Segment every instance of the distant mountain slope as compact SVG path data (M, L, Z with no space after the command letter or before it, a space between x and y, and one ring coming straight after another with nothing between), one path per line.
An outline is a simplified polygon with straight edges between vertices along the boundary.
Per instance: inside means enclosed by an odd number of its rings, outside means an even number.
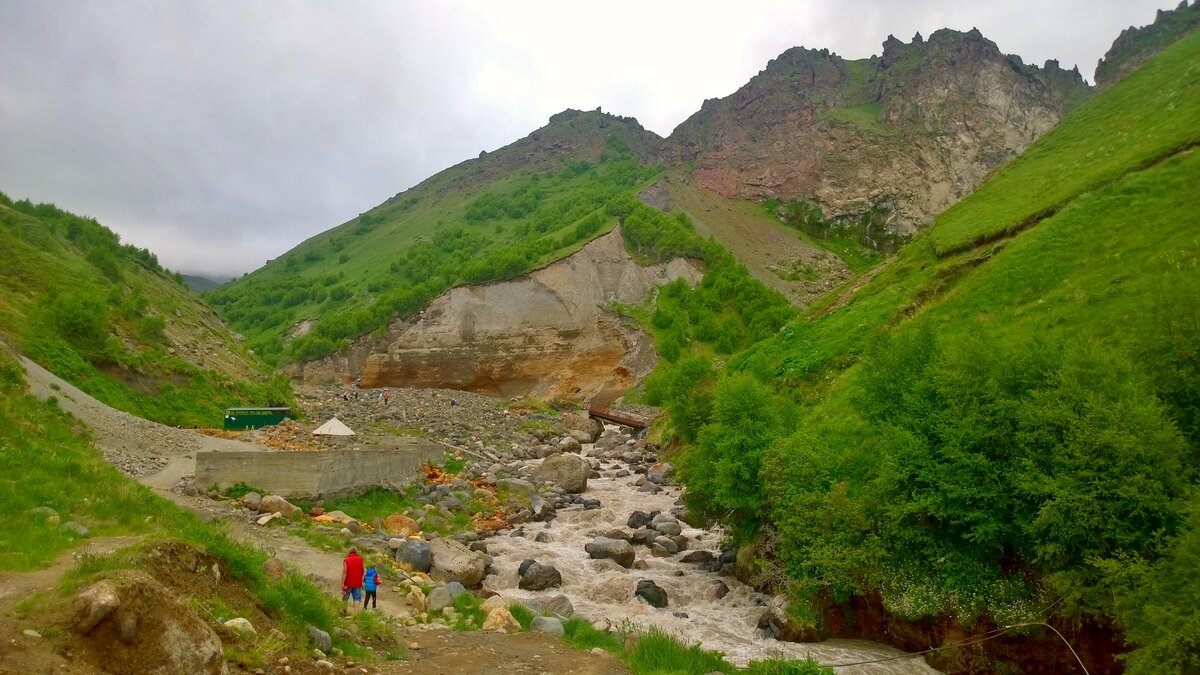
M165 271L151 252L120 243L118 236L92 219L79 217L47 204L13 201L0 193L0 317L0 337L43 366L114 407L166 424L216 426L221 422L223 406L260 405L291 399L287 381L270 373L261 362L239 345L213 310L182 285L182 276Z
M1200 538L1200 342L1200 241L1197 226L1200 148L1200 31L1194 30L1074 112L900 251L856 292L833 292L777 335L729 359L722 371L686 361L651 375L681 437L693 440L676 460L693 508L728 518L744 540L758 543L742 573L790 590L797 605L776 620L782 632L812 640L830 636L887 638L915 651L1013 624L1049 622L1074 646L1091 672L1189 672L1197 667L1200 591L1195 544ZM1039 631L995 635L975 650L945 650L932 657L935 666L954 671L1066 672L1078 668L1055 634Z
M276 363L321 357L343 348L359 337L384 328L397 317L409 317L451 286L510 277L564 257L616 223L602 211L606 202L655 176L661 169L646 162L656 156L661 139L630 118L570 110L553 116L545 127L512 144L447 169L351 221L312 238L253 273L233 281L207 296L257 352Z
M216 281L202 276L186 275L181 275L184 282L193 292L200 293L216 289L222 285L226 281Z
M826 50L788 49L730 97L705 101L701 110L677 127L664 144L663 157L667 163L686 163L698 184L727 197L805 201L821 208L827 216L854 217L874 209L884 213L890 230L910 233L931 223L933 216L970 192L988 173L1017 154L1090 94L1078 71L1063 71L1051 60L1043 68L1023 64L1018 57L1003 54L976 30L963 33L943 28L924 41L919 34L907 45L889 35L881 56L848 61Z

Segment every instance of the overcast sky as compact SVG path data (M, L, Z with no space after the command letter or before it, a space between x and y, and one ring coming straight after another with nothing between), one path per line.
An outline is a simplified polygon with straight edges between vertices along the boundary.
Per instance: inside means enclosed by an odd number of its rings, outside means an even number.
M0 0L0 191L95 217L133 245L150 249L172 270L218 277L249 272L314 234L338 225L442 169L525 136L563 108L595 109L634 117L664 137L707 99L729 95L789 46L828 48L849 59L876 55L889 32L906 41L945 26L965 31L976 26L1003 51L1039 65L1052 57L1091 80L1097 62L1123 27L1152 23L1156 8L1171 8L1177 3L1151 0L831 0L711 2L497 2L173 1L80 1Z

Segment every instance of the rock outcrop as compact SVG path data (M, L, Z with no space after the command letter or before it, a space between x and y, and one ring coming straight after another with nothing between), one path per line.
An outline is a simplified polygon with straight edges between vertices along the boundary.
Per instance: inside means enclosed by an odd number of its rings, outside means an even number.
M1006 55L974 29L965 33L943 29L924 40L919 34L908 44L889 36L880 56L850 62L826 50L788 49L729 98L708 100L665 141L662 159L669 163L693 162L692 178L703 187L727 197L805 201L819 206L830 217L859 217L874 210L886 212L888 229L905 234L931 222L932 217L970 192L984 177L1058 122L1089 90L1077 71L1064 71L1052 60L1040 68L1023 64L1018 57Z
M649 371L656 359L650 336L605 308L612 303L634 304L642 301L654 288L680 277L694 284L702 274L696 263L680 259L663 265L641 266L629 256L617 230L593 241L572 256L518 278L489 284L456 287L434 300L412 325L400 330L385 352L368 356L362 375L363 387L397 386L459 389L508 397L531 394L543 397L605 404L623 393Z

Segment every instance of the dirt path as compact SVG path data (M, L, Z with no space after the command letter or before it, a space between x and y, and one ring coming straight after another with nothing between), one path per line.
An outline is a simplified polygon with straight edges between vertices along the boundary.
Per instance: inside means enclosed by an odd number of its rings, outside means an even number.
M0 572L0 614L5 614L17 603L34 595L39 592L51 590L56 586L60 577L75 565L77 560L84 555L106 555L135 544L142 539L139 535L89 539L83 546L63 552L51 566L38 570L26 572Z
M505 636L494 633L476 632L463 633L445 630L412 632L406 636L407 658L403 661L388 664L384 672L400 675L455 675L465 673L521 673L565 675L617 675L630 672L624 663L611 655L577 650L544 633L521 633Z
M342 552L322 550L277 528L259 526L227 517L230 511L224 503L171 491L180 479L194 472L194 457L197 450L268 450L264 447L240 441L216 438L143 420L105 405L22 356L30 391L43 400L55 396L60 407L90 427L97 446L107 459L167 499L205 519L227 519L232 537L274 552L276 556L305 575L323 582L331 594L340 587ZM629 672L622 662L605 653L598 654L572 649L560 640L544 634L503 634L491 632L462 632L421 629L397 630L406 654L405 660L371 665L370 673L571 673L593 675ZM86 546L65 553L50 567L32 572L0 574L0 615L7 615L14 604L40 590L51 589L84 551L103 555L136 543L139 537L114 537L89 540ZM380 610L392 616L407 616L407 605L396 595L385 589L380 598ZM21 636L24 658L38 659L38 640ZM9 672L0 661L0 673Z

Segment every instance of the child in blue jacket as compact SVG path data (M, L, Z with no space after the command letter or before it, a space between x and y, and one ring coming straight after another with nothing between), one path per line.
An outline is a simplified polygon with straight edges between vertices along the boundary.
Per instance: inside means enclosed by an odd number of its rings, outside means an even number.
M377 609L377 590L380 584L380 577L373 564L368 566L364 575L363 584L365 595L363 609L367 609L368 605Z

